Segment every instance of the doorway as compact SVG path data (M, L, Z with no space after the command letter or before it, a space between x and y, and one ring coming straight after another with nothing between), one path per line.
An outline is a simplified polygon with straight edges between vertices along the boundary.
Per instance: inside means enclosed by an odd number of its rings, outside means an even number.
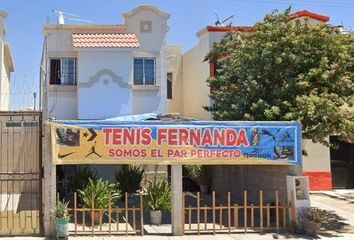
M330 140L331 144L335 144L337 148L331 148L330 151L331 168L332 176L332 182L333 188L350 189L354 188L354 144L342 141L336 136L330 136Z

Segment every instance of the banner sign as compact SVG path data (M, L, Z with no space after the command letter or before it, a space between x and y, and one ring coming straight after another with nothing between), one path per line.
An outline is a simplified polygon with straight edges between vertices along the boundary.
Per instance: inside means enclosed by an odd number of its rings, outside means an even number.
M211 164L271 164L301 164L301 127L299 122L222 122L216 121L210 122L192 121L188 122L164 121L139 121L135 122L105 121L59 121L51 122L52 142L52 158L55 164Z

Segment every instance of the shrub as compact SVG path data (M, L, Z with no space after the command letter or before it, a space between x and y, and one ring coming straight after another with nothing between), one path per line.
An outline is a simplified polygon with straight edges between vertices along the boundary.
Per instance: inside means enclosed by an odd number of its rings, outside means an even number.
M111 204L115 202L121 195L119 191L117 189L116 184L111 183L110 185L107 181L103 181L101 178L97 180L93 180L89 177L89 181L85 188L81 190L78 190L79 194L79 196L81 199L85 207L90 208L94 207L95 208L101 208L105 209L109 207L109 204ZM109 198L111 198L111 202L110 200Z
M144 171L140 166L124 165L122 165L122 167L119 172L118 171L115 175L115 179L121 192L123 193L127 192L128 193L134 193L140 189L142 180L143 179Z

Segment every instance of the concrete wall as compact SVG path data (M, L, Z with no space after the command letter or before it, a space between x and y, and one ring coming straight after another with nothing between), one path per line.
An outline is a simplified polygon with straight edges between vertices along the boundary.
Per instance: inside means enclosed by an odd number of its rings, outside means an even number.
M10 71L8 62L4 59L6 61L2 61L1 82L1 88L0 92L1 96L0 101L0 107L1 111L5 111L9 110L10 104ZM2 56L5 57L5 55Z
M294 167L284 166L253 166L241 165L239 166L211 166L212 178L211 190L216 192L217 195L223 197L227 196L227 192L231 192L233 200L243 204L243 192L247 190L248 194L249 203L259 204L259 191L263 189L264 203L270 203L275 201L275 191L279 191L279 199L280 203L285 203L286 199L286 175L290 174L293 175L297 173Z
M198 44L190 50L183 54L183 72L182 76L183 102L182 100L183 108L183 114L192 117L203 120L211 120L211 114L202 108L205 106L210 106L211 102L209 97L210 93L210 88L206 82L210 74L210 65L208 61L204 61L204 59L207 54L212 48L214 42L220 40L226 32L209 32L202 30L197 35L199 38Z
M78 100L77 104L78 108L78 119L101 119L113 117L121 115L128 115L132 113L132 91L129 83L132 78L132 67L133 69L132 55L131 51L125 51L117 49L97 50L80 50L78 54L78 87L77 92L78 96Z
M183 115L184 115L204 120L211 120L211 116L207 111L203 109L203 106L209 106L210 104L209 93L210 91L206 81L209 76L209 63L203 61L205 56L209 50L209 40L206 35L200 37L198 45L193 48L187 52L183 56L183 81L182 85L183 91Z
M328 190L332 189L332 178L330 160L330 149L323 145L318 143L314 143L310 140L303 140L303 147L307 152L308 156L303 156L303 174L309 177L310 190Z
M168 46L167 55L167 71L168 73L172 73L172 99L168 99L167 102L167 107L168 111L166 112L175 113L183 113L183 100L182 96L183 96L182 92L183 88L183 82L182 76L183 78L182 57L182 52L181 46L175 46Z

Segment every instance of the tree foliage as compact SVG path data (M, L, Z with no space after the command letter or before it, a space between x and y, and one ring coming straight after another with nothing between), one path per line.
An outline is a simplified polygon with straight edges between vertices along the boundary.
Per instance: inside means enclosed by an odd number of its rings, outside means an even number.
M217 64L217 72L216 76L209 78L208 82L211 88L211 97L213 104L205 108L212 113L213 119L218 120L281 121L300 120L302 124L303 137L318 142L327 144L326 137L331 134L337 134L348 141L354 141L354 86L353 82L354 72L354 39L350 34L341 34L338 28L323 24L312 25L292 19L289 14L290 8L281 14L275 11L265 16L264 20L255 24L252 31L248 33L228 32L221 41L214 43L212 50L207 54L206 59Z

